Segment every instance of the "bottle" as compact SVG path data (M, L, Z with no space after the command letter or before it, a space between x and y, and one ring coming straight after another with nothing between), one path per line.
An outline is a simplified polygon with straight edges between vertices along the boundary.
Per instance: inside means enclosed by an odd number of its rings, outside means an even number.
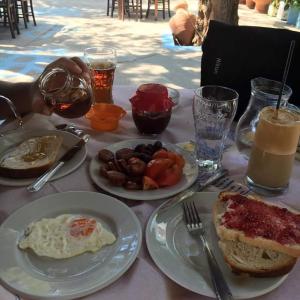
M92 104L92 97L91 86L81 77L72 74L61 67L52 68L46 69L39 79L39 88L46 102L49 106L54 108L55 113L65 118L77 118L86 114L89 110Z
M281 82L276 81L260 77L251 80L251 95L249 103L244 113L239 120L236 128L235 137L237 147L241 154L248 160L253 142L256 129L259 118L259 113L263 108L267 106L271 106L276 107L277 101L281 87ZM281 102L281 107L287 107L293 110L298 110L297 106L287 103L292 93L292 89L289 86L285 85L283 91Z

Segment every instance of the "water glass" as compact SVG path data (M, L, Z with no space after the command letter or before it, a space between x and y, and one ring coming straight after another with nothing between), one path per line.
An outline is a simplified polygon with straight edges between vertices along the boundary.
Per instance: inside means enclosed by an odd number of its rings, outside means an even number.
M115 71L116 67L117 59L116 50L112 48L100 47L92 47L84 50L84 57L87 64L90 70L92 80L93 96L93 103L113 103L112 92Z
M205 171L212 172L220 168L225 141L237 109L238 99L239 96L237 92L228 88L220 86L209 85L198 88L195 92L193 103L193 113L195 128L196 152L197 163L201 169L205 169Z

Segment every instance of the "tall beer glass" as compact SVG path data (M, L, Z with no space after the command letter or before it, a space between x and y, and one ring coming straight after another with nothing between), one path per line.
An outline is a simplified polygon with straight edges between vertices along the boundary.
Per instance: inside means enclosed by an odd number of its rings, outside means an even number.
M116 50L112 48L98 47L92 47L84 50L84 57L87 64L89 68L91 73L93 94L93 103L113 103L112 90L117 59Z

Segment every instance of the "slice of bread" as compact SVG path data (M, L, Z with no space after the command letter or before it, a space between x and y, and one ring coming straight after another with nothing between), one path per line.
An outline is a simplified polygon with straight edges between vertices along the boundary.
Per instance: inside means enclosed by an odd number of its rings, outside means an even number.
M52 135L44 136L33 137L26 140L14 147L5 152L0 159L0 176L14 178L31 178L36 177L42 174L49 169L56 159L63 140L62 136Z
M221 240L240 241L250 245L283 253L295 257L300 257L300 215L299 213L264 201L256 197L250 196L243 196L237 193L223 192L219 194L219 198L214 205L213 210L213 218L217 233Z
M256 277L268 277L281 276L288 273L292 269L295 264L297 260L296 258L276 251L264 249L259 247L252 246L248 244L241 242L236 241L220 240L219 245L223 253L225 260L230 267L234 273L241 274L246 273L251 276Z

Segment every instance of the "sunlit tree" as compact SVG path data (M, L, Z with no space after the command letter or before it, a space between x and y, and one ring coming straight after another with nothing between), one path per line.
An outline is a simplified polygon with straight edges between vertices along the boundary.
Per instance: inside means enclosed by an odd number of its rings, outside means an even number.
M207 32L210 20L215 20L229 24L238 25L238 8L239 0L199 0L199 4L198 15L196 26L196 32L195 37L193 41L194 45L201 45L205 36Z

